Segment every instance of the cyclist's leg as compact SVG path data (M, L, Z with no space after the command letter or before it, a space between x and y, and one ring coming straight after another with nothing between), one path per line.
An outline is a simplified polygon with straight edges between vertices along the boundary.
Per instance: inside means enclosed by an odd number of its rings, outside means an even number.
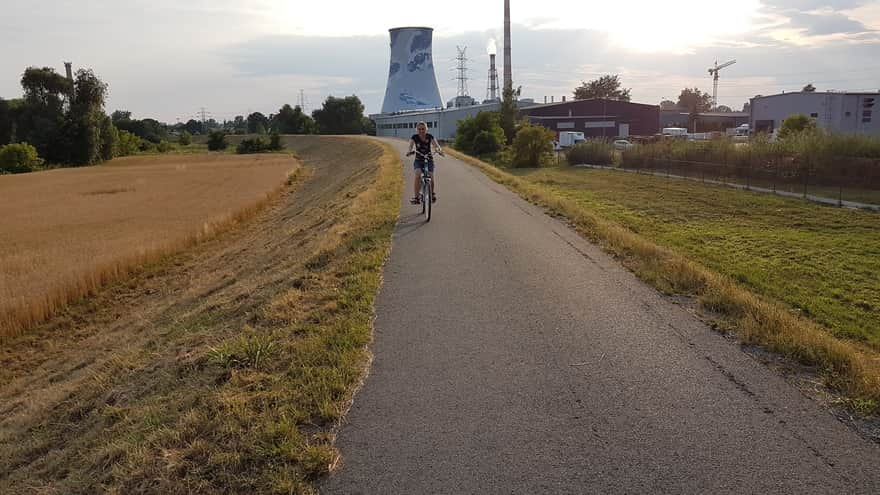
M417 159L414 163L414 182L413 191L414 189L413 200L419 197L421 186L421 177L422 169L421 164Z

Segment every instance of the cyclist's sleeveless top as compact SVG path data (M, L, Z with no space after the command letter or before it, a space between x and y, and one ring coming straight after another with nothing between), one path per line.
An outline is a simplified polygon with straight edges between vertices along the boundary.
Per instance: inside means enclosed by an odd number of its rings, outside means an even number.
M419 134L414 134L411 139L416 143L415 148L418 152L424 155L430 156L431 150L431 143L434 138L431 134L426 134L425 141L421 141ZM422 159L421 157L417 156L416 159Z

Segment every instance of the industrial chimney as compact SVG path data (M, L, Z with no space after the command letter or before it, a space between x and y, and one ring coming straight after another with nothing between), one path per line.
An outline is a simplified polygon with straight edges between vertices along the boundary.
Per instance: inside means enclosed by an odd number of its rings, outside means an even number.
M490 39L487 49L490 59L490 65L488 75L487 93L486 100L487 102L492 101L496 101L498 98L498 76L496 66L496 59L497 47L494 39Z
M505 0L504 5L504 82L503 80L504 89L512 89L513 85L512 78L511 55L511 32L510 9L510 0Z
M442 107L442 102L434 70L432 55L432 28L422 27L403 27L390 29L391 47L390 67L382 113L392 113L407 110L418 110Z

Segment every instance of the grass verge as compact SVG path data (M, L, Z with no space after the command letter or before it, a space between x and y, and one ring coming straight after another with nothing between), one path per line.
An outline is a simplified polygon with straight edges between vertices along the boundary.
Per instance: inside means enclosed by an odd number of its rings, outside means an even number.
M171 286L170 310L163 310L143 329L122 329L123 345L101 351L85 370L89 374L77 384L62 384L57 406L44 398L55 382L77 372L51 373L50 384L29 391L36 381L29 373L0 389L0 410L10 413L0 421L0 493L119 493L214 494L237 493L286 494L315 493L314 481L329 472L339 457L333 445L335 429L362 378L369 358L374 302L398 213L402 178L399 155L386 145L361 139L309 137L296 142L303 150L304 171L280 201L281 210L267 213L217 253L194 253L195 260L211 259L194 271L213 270L223 274L228 265L239 265L233 276L214 277L193 296L193 307L182 301L197 274L181 268L168 268L172 282L157 274L156 287ZM45 401L42 414L22 410ZM22 337L26 347L34 334ZM119 308L108 308L116 319Z
M758 295L732 278L708 267L673 248L663 247L609 217L607 212L590 208L570 197L562 195L546 184L534 183L451 149L450 154L482 170L486 175L531 201L567 218L580 232L617 257L640 278L667 293L695 296L704 308L723 315L725 327L732 328L743 343L760 345L803 364L819 367L827 384L851 397L861 405L860 410L865 413L875 412L880 401L880 354L870 346L833 337L825 327L791 310L789 306L773 298Z

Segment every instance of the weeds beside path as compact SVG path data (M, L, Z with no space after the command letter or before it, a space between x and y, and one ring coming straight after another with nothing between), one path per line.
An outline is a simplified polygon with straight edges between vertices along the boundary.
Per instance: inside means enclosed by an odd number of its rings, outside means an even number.
M805 364L819 366L828 384L848 394L863 413L876 409L880 397L880 337L877 333L877 250L877 214L818 207L780 198L766 197L691 184L631 184L626 181L652 181L649 177L585 170L544 169L511 173L451 150L450 152L526 198L570 220L578 230L615 255L639 277L668 293L695 296L703 307L724 316L724 326L732 328L743 343L758 344ZM585 186L582 174L606 174L608 179L593 187ZM819 225L830 222L831 233L819 244L814 237ZM839 255L841 248L847 256L845 264L834 265L827 255ZM755 198L774 203L770 208L756 209ZM825 218L840 214L861 215L857 219ZM780 224L775 229L761 223L772 219ZM708 190L701 196L691 189L700 187ZM801 314L792 310L790 304L801 307ZM811 208L809 216L799 208Z
M372 305L398 213L401 181L399 156L382 144L358 138L301 137L285 139L304 164L304 170L268 209L241 228L146 269L136 277L68 308L63 314L14 341L0 352L0 493L312 493L312 480L329 470L336 459L332 433L365 369L371 335Z

